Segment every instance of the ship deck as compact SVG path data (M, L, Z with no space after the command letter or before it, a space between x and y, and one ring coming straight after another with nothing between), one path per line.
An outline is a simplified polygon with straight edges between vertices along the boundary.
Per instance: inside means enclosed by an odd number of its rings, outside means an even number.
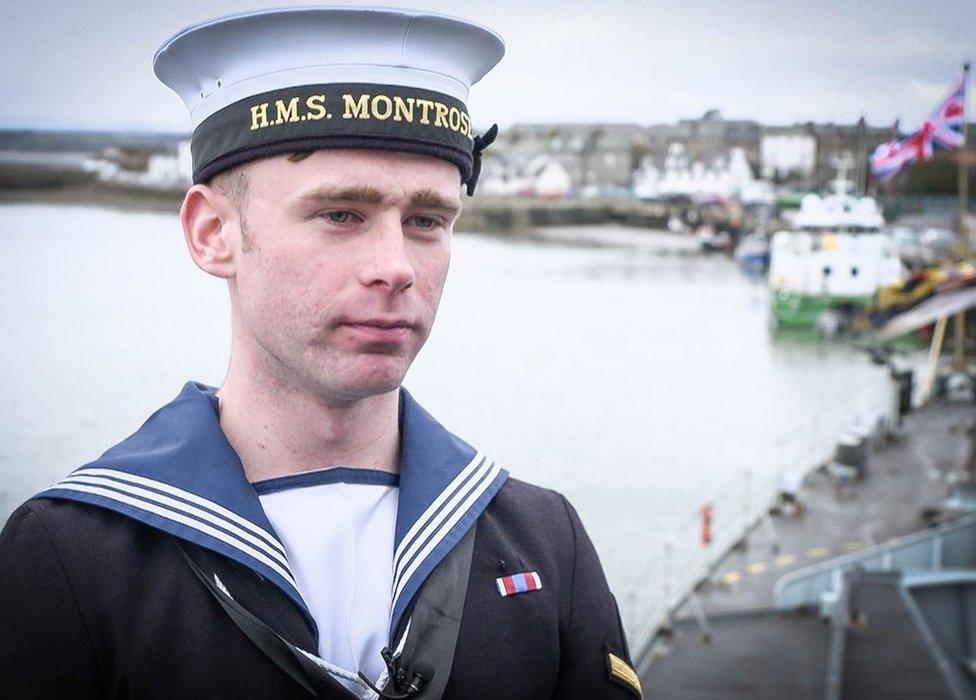
M706 614L773 607L773 584L781 576L789 572L924 528L927 524L922 512L938 505L946 496L946 475L962 469L969 450L968 425L976 416L976 411L971 405L942 403L930 405L906 416L899 437L871 453L865 479L840 488L826 471L813 472L807 479L801 492L802 514L798 516L772 515L751 532L740 547L731 551L721 562L705 585L698 587L697 596ZM687 605L677 617L689 616Z
M898 436L870 453L865 479L841 487L824 469L809 475L799 496L803 507L799 515L774 514L751 531L740 547L733 549L676 614L670 634L662 637L652 662L642 678L647 696L681 699L722 697L727 698L824 698L830 623L821 619L816 610L774 611L773 589L776 579L789 572L927 527L926 515L946 498L946 477L963 469L971 445L967 429L976 416L972 404L933 403L906 416ZM845 690L858 679L851 674L844 679ZM912 672L919 683L917 669L905 665L905 673ZM877 613L884 620L884 609ZM897 671L892 679L897 686Z

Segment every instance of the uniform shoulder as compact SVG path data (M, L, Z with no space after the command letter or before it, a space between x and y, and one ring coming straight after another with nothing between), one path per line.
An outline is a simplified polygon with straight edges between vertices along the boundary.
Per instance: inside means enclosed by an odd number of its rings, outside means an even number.
M563 495L555 490L542 487L514 478L509 477L495 498L501 500L509 507L513 507L540 516L560 516L565 518L567 510L571 508Z
M551 543L561 542L571 547L577 538L577 530L580 526L575 511L564 496L557 491L532 484L513 478L509 478L493 499L486 512L486 516L507 528L514 528L530 538L544 540ZM541 537L540 527L544 527L546 537Z
M104 563L117 564L120 558L137 555L140 548L147 546L152 538L151 528L143 526L132 519L104 508L73 501L40 496L29 499L11 514L3 530L4 535L9 539L19 533L23 536L38 537L48 541L64 560L65 564L91 557Z
M95 528L109 520L114 520L103 509L68 500L49 498L41 496L29 499L12 512L7 522L8 526L16 527L21 524L36 523L52 536L65 532L73 532L77 535L92 533Z

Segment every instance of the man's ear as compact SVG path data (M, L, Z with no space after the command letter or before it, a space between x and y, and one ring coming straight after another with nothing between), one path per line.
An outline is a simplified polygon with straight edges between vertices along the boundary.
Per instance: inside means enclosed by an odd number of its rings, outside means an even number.
M239 234L240 223L236 213L226 198L214 189L206 185L198 184L190 188L185 197L180 214L185 239L192 259L198 267L209 274L226 279L234 278L236 272L236 238Z

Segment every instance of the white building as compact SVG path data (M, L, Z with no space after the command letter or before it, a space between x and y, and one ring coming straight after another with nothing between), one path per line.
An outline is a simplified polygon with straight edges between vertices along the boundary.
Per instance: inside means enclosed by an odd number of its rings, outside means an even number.
M86 169L95 172L100 180L146 190L177 190L184 189L192 183L192 160L189 140L183 140L177 146L176 152L152 153L146 160L144 170L124 168L120 164L120 149L110 149L101 157L88 159L85 164Z
M770 129L761 137L760 148L761 174L764 179L782 179L793 176L808 178L815 172L817 143L814 135L794 128L780 130Z
M566 169L558 160L545 156L539 156L531 162L525 172L526 184L525 188L531 195L548 198L562 198L567 196L572 188L572 178Z
M521 167L508 162L503 162L496 158L486 162L480 177L477 190L480 194L499 196L520 196L541 197L553 199L564 198L572 192L572 176L557 158L547 155L539 155Z
M671 143L662 168L658 168L651 158L646 158L639 169L634 174L633 188L635 196L642 199L651 199L664 196L681 195L692 197L716 197L733 198L745 203L769 203L775 199L770 183L762 180L755 180L742 148L733 148L726 157L715 158L709 165L690 159L684 146L679 143Z

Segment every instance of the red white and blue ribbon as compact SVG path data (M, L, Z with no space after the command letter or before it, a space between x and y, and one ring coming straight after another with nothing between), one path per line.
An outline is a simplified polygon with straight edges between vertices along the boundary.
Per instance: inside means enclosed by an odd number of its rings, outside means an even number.
M526 592L540 590L542 586L541 579L536 571L532 571L496 578L496 584L500 595L504 597Z

